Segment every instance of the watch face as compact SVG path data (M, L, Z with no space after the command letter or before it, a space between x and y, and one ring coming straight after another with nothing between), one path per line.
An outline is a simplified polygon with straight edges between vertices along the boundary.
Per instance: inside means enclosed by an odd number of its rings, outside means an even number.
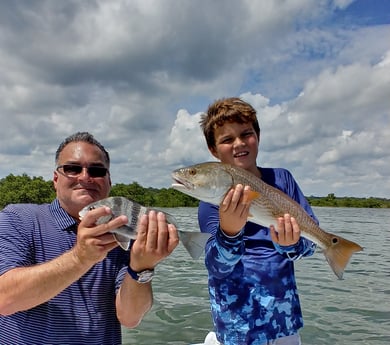
M141 283L146 283L151 281L154 275L154 271L152 270L145 270L139 273L138 274L138 282Z

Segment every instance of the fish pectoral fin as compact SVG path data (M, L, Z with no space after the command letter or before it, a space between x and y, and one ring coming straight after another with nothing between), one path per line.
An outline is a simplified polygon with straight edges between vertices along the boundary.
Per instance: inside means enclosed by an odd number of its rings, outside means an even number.
M123 235L117 233L113 233L113 235L116 241L122 249L127 250L125 251L129 250L131 241L132 240Z
M201 256L204 251L206 243L211 236L211 234L207 233L195 232L179 231L179 236L181 241L188 252L193 259L197 259Z
M259 192L255 191L251 191L249 192L248 201L256 200L254 199L256 199L260 197L262 195Z

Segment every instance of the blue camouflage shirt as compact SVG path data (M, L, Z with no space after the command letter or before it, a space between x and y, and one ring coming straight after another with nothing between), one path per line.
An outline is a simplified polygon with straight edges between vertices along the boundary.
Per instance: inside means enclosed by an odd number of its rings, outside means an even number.
M271 340L290 335L296 334L303 325L303 320L295 278L293 261L314 253L316 245L308 239L301 237L296 245L285 247L280 246L272 242L269 228L248 222L239 234L234 237L228 237L220 230L218 207L201 201L198 211L199 226L202 232L208 232L213 235L207 243L205 251L205 263L208 270L208 281L212 316L218 340L225 345L259 345ZM290 172L284 169L261 168L262 177L263 181L283 191L302 206L313 219L317 221L310 206Z

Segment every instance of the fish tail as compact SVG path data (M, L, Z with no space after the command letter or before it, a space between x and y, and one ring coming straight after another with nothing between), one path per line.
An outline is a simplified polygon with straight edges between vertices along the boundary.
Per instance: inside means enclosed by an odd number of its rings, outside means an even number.
M210 238L211 234L198 232L179 231L179 236L182 243L193 259L197 259L201 256L204 251L206 242Z
M324 254L327 260L333 271L339 279L342 279L345 267L346 267L351 257L355 252L362 251L363 249L360 245L356 243L335 235L332 235L331 244L328 248L324 250Z

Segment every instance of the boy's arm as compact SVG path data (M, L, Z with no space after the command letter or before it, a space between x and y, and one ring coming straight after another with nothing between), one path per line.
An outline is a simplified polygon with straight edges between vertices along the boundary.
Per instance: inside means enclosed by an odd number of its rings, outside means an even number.
M274 243L275 249L281 254L286 255L289 259L294 261L304 257L313 255L316 249L316 244L309 240L301 236L299 240L296 244L288 246L282 246L276 243Z
M198 219L201 232L207 232L212 234L212 235L206 245L205 252L206 256L205 258L206 266L212 275L217 278L223 278L232 272L235 266L240 260L244 251L243 232L239 232L239 234L231 237L226 235L220 228L219 215L219 207L204 202L200 202L198 210Z

